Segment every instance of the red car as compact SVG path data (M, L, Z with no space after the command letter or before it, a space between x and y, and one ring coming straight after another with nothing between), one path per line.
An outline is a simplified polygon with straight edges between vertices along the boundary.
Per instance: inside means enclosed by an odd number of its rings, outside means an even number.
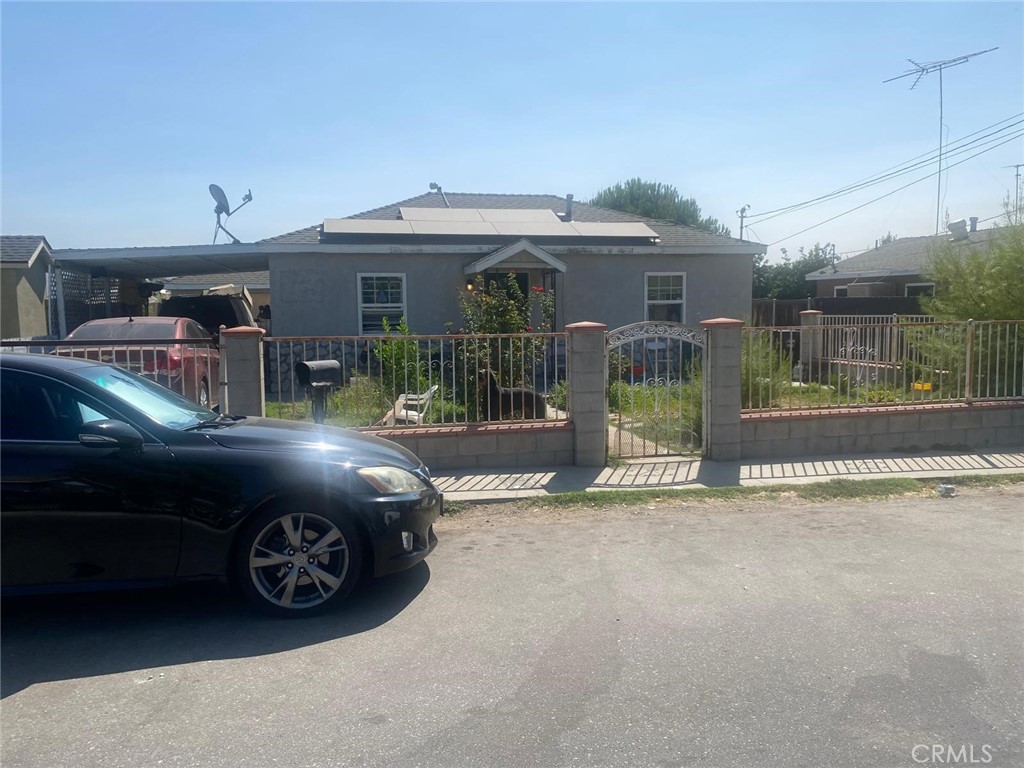
M55 352L61 356L86 358L114 364L140 374L209 408L216 404L219 378L219 352L209 333L194 320L180 317L121 317L92 320L82 324L64 339L78 344L59 347Z

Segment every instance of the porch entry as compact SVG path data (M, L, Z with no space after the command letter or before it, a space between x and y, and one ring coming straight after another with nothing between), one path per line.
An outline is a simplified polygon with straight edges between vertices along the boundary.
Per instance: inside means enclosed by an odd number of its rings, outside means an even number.
M608 455L631 458L680 455L699 453L703 446L705 368L703 362L707 345L704 331L678 323L649 321L625 326L608 333L608 390L609 404Z

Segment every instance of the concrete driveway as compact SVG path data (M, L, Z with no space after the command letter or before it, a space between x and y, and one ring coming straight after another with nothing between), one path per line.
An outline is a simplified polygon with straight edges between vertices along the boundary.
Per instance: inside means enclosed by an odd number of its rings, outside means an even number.
M220 588L201 587L157 592L53 599L5 604L2 629L2 765L13 766L439 766L791 766L884 768L958 764L1023 765L1024 487L995 491L968 491L957 498L781 508L750 503L559 513L481 507L440 523L441 545L425 565L365 588L345 611L313 620L277 621L251 615Z

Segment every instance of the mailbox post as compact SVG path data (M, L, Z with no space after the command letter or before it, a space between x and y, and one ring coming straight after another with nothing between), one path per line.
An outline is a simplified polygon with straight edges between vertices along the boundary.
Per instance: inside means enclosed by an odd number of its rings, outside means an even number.
M333 388L342 386L342 371L340 362L335 360L305 361L296 363L294 367L296 377L299 385L305 388L309 394L312 402L312 411L314 422L318 424L324 424L326 417L326 400L328 392Z

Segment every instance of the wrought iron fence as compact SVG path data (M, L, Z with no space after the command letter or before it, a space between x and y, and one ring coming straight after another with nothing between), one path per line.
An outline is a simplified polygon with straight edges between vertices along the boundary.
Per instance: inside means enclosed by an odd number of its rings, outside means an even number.
M566 336L562 333L539 334L461 335L392 335L377 337L281 337L264 339L265 390L268 416L309 421L313 415L308 395L295 376L295 365L300 362L335 360L341 364L341 384L328 392L326 423L351 428L405 427L554 421L566 419Z
M1024 321L930 322L911 317L908 321L781 328L744 328L741 369L742 409L749 412L889 405L893 406L1024 399Z
M207 407L216 407L219 402L219 379L220 355L217 345L213 341L172 339L148 340L70 340L57 341L21 340L0 340L0 350L7 352L22 352L63 356L114 364L152 380L171 390Z

